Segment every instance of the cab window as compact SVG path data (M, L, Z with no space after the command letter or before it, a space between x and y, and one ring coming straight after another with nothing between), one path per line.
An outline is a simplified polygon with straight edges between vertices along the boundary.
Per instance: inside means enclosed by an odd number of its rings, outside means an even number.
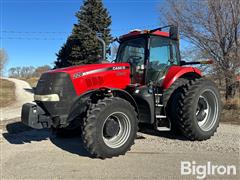
M147 81L155 81L160 77L158 76L163 76L164 72L168 69L167 68L171 63L171 48L170 41L169 39L156 36L152 36L150 40L149 56L149 60L147 74Z

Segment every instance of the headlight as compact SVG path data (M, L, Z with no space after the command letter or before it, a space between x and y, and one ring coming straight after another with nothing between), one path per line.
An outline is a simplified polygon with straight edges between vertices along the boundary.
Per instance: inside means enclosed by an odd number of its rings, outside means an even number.
M57 94L51 94L47 95L34 95L34 100L37 101L41 101L48 102L46 101L52 102L56 102L60 101L59 95Z

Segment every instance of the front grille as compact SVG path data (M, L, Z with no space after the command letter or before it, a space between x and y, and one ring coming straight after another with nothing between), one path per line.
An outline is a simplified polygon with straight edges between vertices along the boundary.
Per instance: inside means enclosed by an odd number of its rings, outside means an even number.
M76 96L77 96L74 87L70 78L69 74L61 72L57 72L59 73L47 73L43 74L38 82L37 86L35 90L35 94L38 95L58 94L60 98L60 102L38 102L36 103L40 106L52 116L56 116L66 114L68 114L72 104Z

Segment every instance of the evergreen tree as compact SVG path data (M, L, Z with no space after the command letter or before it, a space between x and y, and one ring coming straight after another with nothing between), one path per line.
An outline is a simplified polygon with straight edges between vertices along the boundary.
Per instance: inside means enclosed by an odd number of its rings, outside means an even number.
M76 14L77 20L78 18L78 23L73 26L72 34L68 38L66 42L59 51L57 55L57 61L55 61L55 68L59 68L82 64L88 64L97 63L101 60L102 50L102 46L96 36L100 34L103 39L106 43L107 46L111 43L112 37L110 33L111 17L106 9L103 5L102 0L85 0L81 8Z

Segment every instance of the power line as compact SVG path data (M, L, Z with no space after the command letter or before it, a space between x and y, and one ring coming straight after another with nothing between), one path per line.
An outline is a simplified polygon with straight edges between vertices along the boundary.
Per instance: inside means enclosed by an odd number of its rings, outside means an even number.
M72 32L68 31L22 31L6 30L0 30L0 32L4 33L21 34L68 34ZM142 29L155 28L159 26L159 24L148 24L150 25L138 26L134 27L118 28L109 28L113 31L126 30L136 29L137 28Z
M45 40L43 41L52 40L52 41L59 40L67 40L64 38L45 38L31 37L32 38L24 37L0 37L1 40L5 40L3 39L8 40Z
M66 34L71 32L43 32L37 31L39 32L35 31L18 31L6 30L2 30L4 31L0 31L0 32L4 33L17 34Z
M62 40L71 39L71 38L56 37L50 36L52 37L40 37L42 36L36 37L31 36L34 35L40 35L44 36L52 34L53 35L70 35L71 33L72 32L62 31L23 31L5 30L1 30L0 32L1 34L0 39L3 40L42 40L47 41L49 40L54 41L58 41ZM142 29L148 29L155 28L160 25L154 24L150 25L147 25L139 27L139 26L135 28ZM133 29L135 29L130 27L128 28L116 28L110 29L115 32L129 31ZM78 38L74 38L72 39L76 39Z
M19 1L15 0L2 0L1 3L75 3L79 4L80 2L76 0L77 1L64 0L66 1L62 0L34 0L36 1L28 0L23 0ZM125 4L130 3L154 3L161 2L161 0L147 0L149 1L143 0L127 0L129 1L117 0L114 1L110 0L104 0L104 2L109 3L127 3Z
M72 32L68 31L70 32L64 31L22 31L6 30L1 30L0 32L4 33L5 34L69 34ZM143 29L149 29L154 28L160 25L158 24L150 24L152 25L139 26L135 27L121 28L111 28L112 31L122 31L136 29L136 28Z

